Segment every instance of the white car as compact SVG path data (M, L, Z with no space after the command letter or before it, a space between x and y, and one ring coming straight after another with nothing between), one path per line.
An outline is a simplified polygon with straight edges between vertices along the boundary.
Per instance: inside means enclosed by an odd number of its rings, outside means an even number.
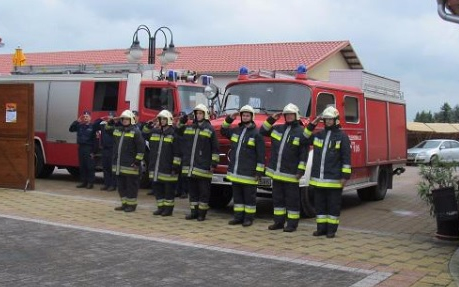
M455 140L443 139L434 139L432 140L426 140L407 150L407 165L424 164L430 164L433 160L437 159L443 162L452 162L454 161L459 162L459 142Z

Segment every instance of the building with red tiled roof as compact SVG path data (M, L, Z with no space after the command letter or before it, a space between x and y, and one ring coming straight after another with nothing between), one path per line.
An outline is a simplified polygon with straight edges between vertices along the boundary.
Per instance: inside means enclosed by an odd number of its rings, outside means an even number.
M175 62L168 65L166 69L178 69L193 70L201 74L208 74L214 76L216 84L223 84L236 76L240 67L245 66L250 70L257 70L261 69L288 72L293 72L299 64L305 64L308 68L308 76L316 79L327 80L329 69L363 69L362 65L349 41L326 41L324 42L300 42L253 44L243 44L208 46L175 47L180 54ZM26 65L96 64L107 63L127 63L126 49L56 52L28 53L26 47L23 51L26 57ZM9 74L13 69L12 59L13 53L9 54L0 54L0 74ZM147 63L147 53L145 51L141 63ZM159 59L156 55L156 68L159 69ZM161 54L162 49L156 49L155 55Z

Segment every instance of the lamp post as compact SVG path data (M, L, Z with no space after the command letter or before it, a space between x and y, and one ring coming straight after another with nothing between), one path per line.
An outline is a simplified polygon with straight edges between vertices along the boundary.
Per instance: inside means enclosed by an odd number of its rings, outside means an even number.
M165 41L165 45L162 52L159 56L162 65L173 62L177 59L178 53L175 49L173 41L173 36L172 32L169 28L164 26L159 28L152 34L150 30L147 26L142 24L143 25L139 25L133 35L133 38L131 46L128 51L127 58L129 62L139 62L141 59L143 54L138 37L138 32L142 30L147 32L149 38L148 53L148 64L155 64L155 55L154 55L156 47L156 36L159 31L164 35ZM166 29L170 34L170 42L167 46L167 37L165 31Z

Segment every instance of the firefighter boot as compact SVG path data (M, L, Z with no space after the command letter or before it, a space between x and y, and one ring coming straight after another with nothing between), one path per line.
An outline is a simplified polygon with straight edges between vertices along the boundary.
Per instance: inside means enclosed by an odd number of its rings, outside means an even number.
M233 225L242 224L244 220L244 216L243 212L234 212L234 218L228 222L229 225Z
M162 215L162 214L164 211L164 207L160 206L162 207L158 207L156 211L153 212L153 215Z
M127 205L124 210L126 212L134 212L136 209L137 204L133 204L131 205Z
M186 215L185 219L187 220L191 220L199 218L198 217L198 211L197 213L198 206L196 205L191 209L191 213L187 215Z
M323 236L327 234L327 224L325 223L317 223L317 230L313 232L313 236Z
M80 183L80 184L75 187L77 188L85 188L89 185L88 184L87 182L84 182Z
M125 207L126 209L126 204L124 203L121 204L123 205L114 208L115 211L124 211Z
M335 234L338 228L338 224L328 224L326 236L328 238L334 238L335 236Z
M165 206L161 215L164 216L172 216L173 210L174 207L172 206L167 206L166 208Z
M275 215L274 218L274 224L268 226L269 231L270 230L274 230L283 229L284 227L285 221L285 217L284 215L280 216L279 215Z
M285 232L292 232L296 231L298 224L298 220L288 220L287 222L287 226L282 230Z
M197 221L204 221L206 218L207 210L199 209L198 210L198 214Z
M242 224L243 227L248 227L252 225L253 223L253 216L245 214L247 215L244 218L244 220Z

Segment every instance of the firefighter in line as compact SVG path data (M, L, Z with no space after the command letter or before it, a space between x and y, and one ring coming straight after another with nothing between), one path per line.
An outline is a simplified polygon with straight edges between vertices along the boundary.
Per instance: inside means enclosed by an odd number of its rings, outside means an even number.
M115 207L116 211L135 212L137 205L137 198L140 181L139 177L141 161L143 160L145 148L145 143L140 130L135 125L135 121L133 113L129 110L124 110L120 116L121 126L115 126L115 122L112 118L106 127L106 131L113 134L114 139L113 160L113 171L117 177L118 181L118 190L121 200L121 206Z
M317 230L313 232L313 236L325 236L328 238L334 238L338 228L341 205L341 199L343 188L347 179L351 177L351 147L349 138L341 129L339 122L339 112L336 108L329 106L323 111L322 115L318 117L308 125L304 131L305 136L310 139L313 146L313 161L309 186L314 188ZM326 128L316 133L312 133L316 126L322 118Z
M296 231L299 221L300 215L300 202L299 181L305 172L308 153L308 142L303 133L303 127L300 121L299 108L295 105L290 103L284 107L282 113L278 113L271 116L264 122L260 130L260 134L271 137L271 155L268 166L266 169L266 175L272 178L272 192L274 212L274 224L268 226L268 230L274 230L283 229L284 232L292 232ZM285 123L273 126L275 122L279 119L281 114L284 116ZM284 228L286 218L287 216L287 224Z
M109 121L113 119L116 115L116 112L110 111L107 117L100 118L94 122L94 127L101 132L100 137L100 144L102 151L102 162L104 185L99 190L111 191L115 191L117 188L117 181L115 176L112 170L113 148L114 142L113 135L107 132L105 128ZM120 124L115 121L115 124Z
M237 113L227 116L222 125L221 134L230 140L231 144L229 157L230 161L226 178L232 182L233 199L234 203L233 209L234 213L234 218L227 223L231 225L241 224L245 227L252 225L256 211L256 199L257 185L260 178L264 173L265 151L265 146L263 138L259 133L254 121L255 111L250 105L245 105ZM236 128L231 128L232 122L236 119L239 114L241 121Z
M94 156L96 152L97 147L96 140L96 130L91 122L91 114L89 110L85 110L81 116L75 121L71 124L69 128L69 132L77 132L78 154L80 175L81 179L81 183L75 187L79 188L83 188L92 189L94 184L95 176L95 167Z
M191 213L184 217L188 220L196 219L199 221L204 221L209 207L210 191L213 168L217 166L219 159L217 138L214 129L209 121L210 115L207 107L202 104L197 104L193 111L194 115L194 119L192 124L187 124L188 120L188 115L181 116L177 131L179 136L183 136L182 145L182 175L188 176L189 192L189 197Z
M180 171L180 148L178 139L173 126L173 115L167 110L162 110L157 116L156 121L149 121L144 126L142 132L149 136L150 157L149 158L149 178L153 180L152 188L155 192L157 205L157 209L152 215L171 216L174 208L175 190L175 186L178 179L178 175Z

